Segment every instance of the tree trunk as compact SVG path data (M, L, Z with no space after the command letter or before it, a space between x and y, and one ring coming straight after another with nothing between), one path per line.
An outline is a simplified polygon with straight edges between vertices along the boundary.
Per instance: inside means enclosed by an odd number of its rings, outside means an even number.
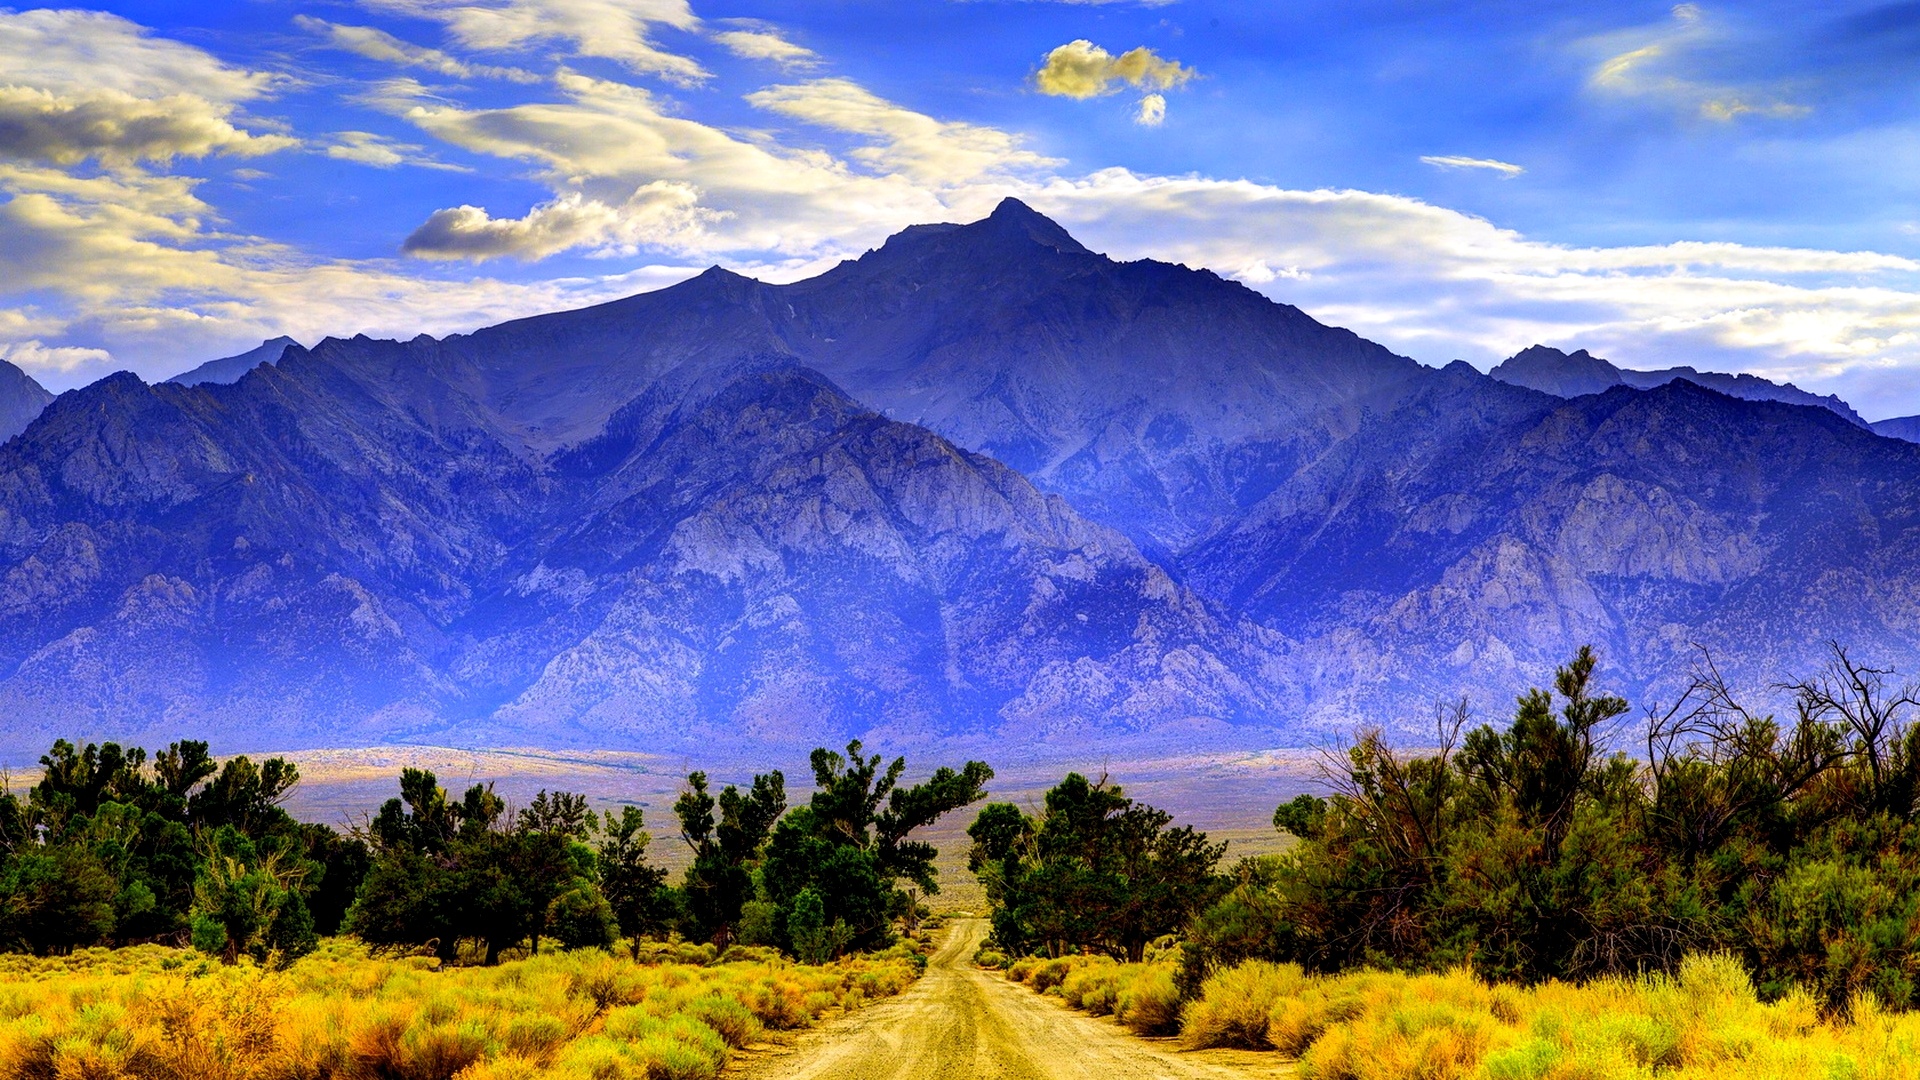
M493 938L487 939L487 949L485 963L488 967L497 964L500 951L500 947Z

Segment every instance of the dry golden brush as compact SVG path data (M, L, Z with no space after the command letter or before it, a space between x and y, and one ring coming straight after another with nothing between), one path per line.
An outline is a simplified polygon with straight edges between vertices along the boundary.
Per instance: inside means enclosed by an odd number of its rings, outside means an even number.
M746 1044L767 1029L806 1026L830 1009L848 1009L904 990L917 972L907 957L855 958L813 968L754 955L733 962L643 964L595 950L545 955L486 968L433 969L431 960L374 957L356 943L337 939L281 971L204 962L193 954L154 946L81 952L65 958L0 957L0 1080L453 1080L674 1080L716 1077L731 1048Z
M1733 957L1698 955L1684 961L1675 977L1605 978L1581 985L1553 982L1531 987L1487 983L1465 971L1415 975L1369 971L1332 976L1306 976L1297 965L1250 963L1214 974L1184 1012L1182 1038L1194 1048L1225 1046L1267 1049L1298 1058L1304 1080L1399 1080L1406 1077L1506 1080L1603 1080L1654 1077L1688 1080L1805 1077L1912 1080L1920 1077L1920 1014L1889 1014L1868 997L1855 998L1848 1017L1822 1016L1813 998L1798 990L1774 1002L1760 1002L1743 967Z

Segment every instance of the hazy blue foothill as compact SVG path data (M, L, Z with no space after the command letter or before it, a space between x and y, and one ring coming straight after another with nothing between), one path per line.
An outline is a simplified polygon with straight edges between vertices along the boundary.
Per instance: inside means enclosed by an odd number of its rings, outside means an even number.
M810 281L771 286L718 269L663 291L451 337L284 344L242 379L150 384L122 373L56 399L0 453L0 698L20 749L77 730L154 741L190 727L237 749L418 739L668 748L751 742L805 747L853 736L913 746L963 740L1072 745L1296 745L1372 722L1420 727L1436 701L1534 682L1583 642L1598 646L1612 686L1654 698L1708 645L1733 680L1758 687L1817 664L1830 637L1911 671L1920 649L1912 613L1920 573L1920 446L1873 434L1844 405L1743 376L1628 372L1586 355L1530 349L1489 377L1464 364L1430 369L1204 270L1092 254L1054 223L1011 199L982 222L916 227ZM1531 389L1549 369L1587 380Z
M266 341L254 349L232 356L211 360L166 381L183 385L196 385L206 383L229 384L236 382L248 372L261 365L277 363L289 346L297 347L298 343L290 337L281 336Z
M53 395L19 367L5 360L0 360L0 443L24 431L52 399Z

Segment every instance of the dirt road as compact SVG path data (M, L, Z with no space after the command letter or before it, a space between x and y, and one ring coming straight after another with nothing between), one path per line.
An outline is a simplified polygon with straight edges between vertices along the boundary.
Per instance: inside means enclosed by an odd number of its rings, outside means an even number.
M924 976L906 993L810 1031L788 1052L746 1064L737 1075L762 1080L1178 1080L1290 1075L1291 1068L1273 1055L1179 1051L1173 1042L1137 1039L1110 1022L1070 1011L1061 1003L974 967L970 962L988 930L984 919L955 920L944 945L930 961Z

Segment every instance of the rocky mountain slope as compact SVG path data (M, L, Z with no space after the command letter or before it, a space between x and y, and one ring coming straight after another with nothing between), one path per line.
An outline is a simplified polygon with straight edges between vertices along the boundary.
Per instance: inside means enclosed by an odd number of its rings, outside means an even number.
M658 381L690 385L756 357L779 356L821 372L862 403L993 457L1158 552L1183 547L1253 503L1306 461L1357 427L1368 410L1390 405L1422 376L1419 364L1205 271L1149 261L1119 263L1088 251L1054 223L1011 198L980 223L910 227L877 250L808 281L774 287L716 269L680 286L584 310L528 319L448 340L483 379L475 391L535 445L553 448L593 436L619 405Z
M469 390L487 382L459 347L421 338L404 344L357 339L297 349L229 386L145 385L123 374L64 397L0 458L0 698L12 739L30 744L75 728L153 738L185 726L255 745L432 737L659 747L729 737L805 743L851 735L922 741L955 736L1040 738L1217 729L1267 718L1267 700L1251 681L1259 632L1219 618L1118 534L1094 524L1001 465L857 406L819 376L778 357L734 366L692 386L659 382L617 410L596 435L553 451Z
M1505 689L1533 683L1581 642L1599 646L1614 684L1644 695L1670 694L1705 645L1750 690L1814 670L1829 640L1852 644L1866 656L1913 672L1920 657L1920 447L1880 438L1824 409L1742 400L1678 380L1644 392L1624 387L1567 400L1500 383L1458 363L1404 405L1298 474L1238 523L1187 554L1182 565L1198 591L1285 633L1295 642L1292 671L1303 696L1338 714L1404 710L1451 687L1499 709Z
M34 379L12 363L0 359L0 442L10 439L25 429L53 399L53 395L47 391Z
M1500 363L1488 373L1495 379L1566 398L1603 392L1619 384L1648 390L1682 379L1744 400L1771 401L1825 408L1859 426L1869 426L1848 403L1836 395L1816 395L1789 384L1776 383L1753 375L1703 372L1687 365L1650 371L1620 368L1581 349L1571 354L1537 344Z
M0 452L0 704L21 747L81 729L153 739L193 731L246 747L418 739L656 748L867 737L913 746L946 739L1103 745L1124 739L1296 746L1367 722L1417 726L1436 700L1468 694L1495 710L1584 642L1601 646L1610 685L1641 695L1666 693L1702 643L1753 688L1809 667L1829 637L1906 670L1920 669L1920 446L1874 435L1842 403L1698 372L1630 373L1587 354L1528 349L1490 378L1462 364L1431 370L1200 269L1104 258L1012 200L980 223L916 227L812 280L776 287L716 269L669 289L446 338L288 345L229 382L147 384L123 374L60 397Z
M1877 434L1910 442L1920 443L1920 416L1903 416L1873 422L1870 426Z

